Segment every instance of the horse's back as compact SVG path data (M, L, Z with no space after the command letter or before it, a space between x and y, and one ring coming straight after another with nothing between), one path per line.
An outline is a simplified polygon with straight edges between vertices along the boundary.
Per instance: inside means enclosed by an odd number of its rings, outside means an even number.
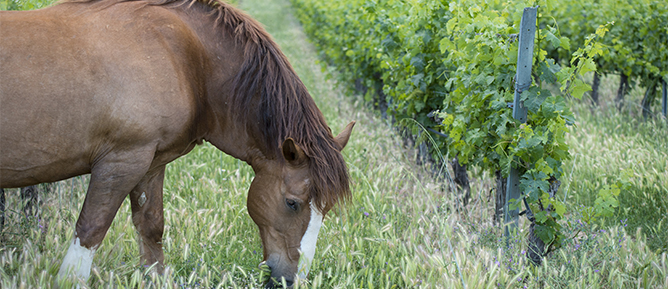
M197 46L185 25L175 16L165 11L130 2L105 8L78 3L66 3L40 10L25 12L1 12L0 17L0 153L0 187L16 187L42 182L54 181L89 172L96 161L115 150L131 150L139 147L154 146L157 150L182 150L190 141L182 139L194 120L195 99L194 94L198 81L190 71L197 65L187 53L198 54Z

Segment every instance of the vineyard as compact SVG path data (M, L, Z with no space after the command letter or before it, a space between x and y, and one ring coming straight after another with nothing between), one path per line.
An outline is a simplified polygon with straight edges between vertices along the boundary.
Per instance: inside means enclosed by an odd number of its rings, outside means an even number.
M554 21L547 21L546 25L551 25L559 29L552 31L568 38L571 44L576 47L583 46L585 36L594 32L594 28L598 25L609 23L610 31L607 36L599 40L606 51L594 59L597 68L597 72L593 80L593 90L591 96L593 103L598 104L598 90L601 75L615 74L621 77L615 102L620 107L625 106L624 97L630 89L637 85L645 91L641 104L642 116L647 117L657 115L656 108L652 106L658 103L658 95L661 83L665 81L668 74L668 53L666 49L668 45L668 4L664 1L573 1L566 5L555 5L550 16ZM556 49L553 44L548 50L550 57L557 59L570 59L569 51L564 49Z
M668 125L661 111L663 87L668 78L668 2L661 0L584 0L580 1L430 0L282 0L278 1L237 0L238 5L263 23L292 63L335 132L352 119L359 122L344 153L353 181L353 198L346 208L336 208L326 217L308 282L296 283L296 288L668 288ZM261 288L257 266L262 254L260 240L245 207L245 195L253 175L251 168L205 144L167 167L165 183L165 276L153 276L139 261L129 206L122 207L98 252L89 286L123 288ZM27 217L20 211L19 196L9 194L7 224L0 234L0 288L69 287L77 280L54 280L86 189L86 176L39 188L48 191L40 218ZM531 85L519 90L528 114L526 124L512 118L518 57L519 27L523 8L539 6ZM511 168L520 172L520 188L534 219L520 217L519 228L506 238L503 231L504 202L521 211L528 209L521 200L505 200L505 182ZM0 0L0 10L28 10L48 6L51 1ZM538 264L526 258L531 235L543 241ZM468 189L453 181L458 171L453 166L465 169Z
M558 248L563 238L560 222L568 208L554 193L564 175L563 163L572 157L565 136L575 121L568 101L590 98L597 104L601 75L620 74L620 88L615 101L620 108L625 104L624 95L636 85L646 90L641 106L643 117L659 117L658 87L668 78L668 4L663 1L570 1L563 2L503 1L338 1L334 3L304 0L293 0L299 18L327 64L336 67L342 82L355 84L354 88L364 93L365 100L422 140L430 138L432 159L444 161L443 156L456 157L461 164L482 168L502 180L513 166L521 171L520 188L535 214L536 234L551 248ZM528 122L523 124L512 119L510 106L515 88L518 31L522 8L540 4L536 50L533 61L533 84L522 93L522 99L529 112ZM618 204L619 192L630 188L628 181L631 170L617 172L609 184L600 188L594 206L589 209L592 218L611 217ZM585 81L590 74L594 74L594 91ZM504 198L503 187L499 185L497 198Z

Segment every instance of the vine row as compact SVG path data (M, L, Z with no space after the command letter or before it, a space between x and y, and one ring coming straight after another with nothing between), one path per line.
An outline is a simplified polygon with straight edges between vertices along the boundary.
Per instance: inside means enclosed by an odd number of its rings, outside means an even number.
M417 122L435 134L434 156L438 150L458 159L460 163L477 166L499 176L507 176L511 167L519 169L521 191L535 215L534 233L550 248L558 248L564 237L559 222L566 214L566 206L552 191L563 173L562 163L570 157L564 137L575 118L567 106L566 96L580 98L592 88L581 79L584 74L597 69L595 61L603 57L608 50L600 43L611 26L599 26L584 38L577 49L572 40L557 31L556 24L539 26L534 54L532 86L521 94L528 111L528 121L523 124L512 118L512 109L508 105L513 99L517 58L518 30L523 8L536 5L535 1L492 1L470 0L447 1L427 0L350 0L336 1L292 0L297 16L327 65L335 65L344 83L354 83L365 90L365 100L388 113L401 123ZM616 206L616 195L622 183L602 191L598 205L591 217L603 215ZM547 22L550 5L540 9L539 24ZM522 200L511 200L518 207Z

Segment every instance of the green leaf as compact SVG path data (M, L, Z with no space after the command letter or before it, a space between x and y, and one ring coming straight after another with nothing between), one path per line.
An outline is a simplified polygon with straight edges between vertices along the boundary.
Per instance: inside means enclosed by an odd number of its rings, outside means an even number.
M542 192L548 192L550 184L547 180L547 175L542 172L532 172L530 173L525 173L520 180L520 189L527 195L531 198L536 199L540 196Z
M586 74L587 72L596 71L596 65L593 60L592 58L588 58L586 59L585 59L580 71L579 74L582 75Z
M610 22L608 22L608 23L604 25L600 25L596 30L596 35L600 37L603 37L609 30L608 26L610 25L614 25L614 21Z
M544 243L548 243L552 241L555 237L555 233L556 231L552 228L548 226L545 226L536 224L534 227L534 231L537 237L538 236Z
M540 223L544 223L546 222L548 217L545 211L539 211L534 214L534 219L535 217L536 222Z
M553 175L554 171L550 165L542 158L541 158L535 163L534 167L535 165L536 170L540 171L546 174L547 175Z
M570 47L571 47L570 43L570 39L569 39L566 37L561 37L560 40L560 47L568 51L570 51Z
M537 70L539 74L541 79L548 82L549 83L553 83L557 81L557 79L556 75L560 70L561 69L559 65L554 63L554 59L549 59L544 62L539 63Z
M546 29L545 34L546 40L554 47L559 47L561 43L560 39L555 36L551 31L547 30Z
M577 79L574 79L571 85L571 95L577 99L581 99L584 94L585 93L592 90L590 85L589 85L585 83L581 80L576 78Z
M426 106L424 102L417 100L414 102L415 108L415 110L418 112L422 111L422 109Z
M422 73L421 73L414 75L411 79L411 81L415 87L420 87L420 84L423 78L424 78L424 74Z
M530 89L522 93L522 98L524 102L524 106L532 113L537 113L540 108L542 104L547 98L547 97L551 95L551 92L547 90L541 90L537 87L531 87Z
M449 38L443 38L439 43L439 49L442 54L444 54L450 49L454 46L453 45L452 40L451 42Z
M556 213L560 216L564 216L566 211L566 207L565 206L562 202L556 201L554 202L552 202L552 204Z

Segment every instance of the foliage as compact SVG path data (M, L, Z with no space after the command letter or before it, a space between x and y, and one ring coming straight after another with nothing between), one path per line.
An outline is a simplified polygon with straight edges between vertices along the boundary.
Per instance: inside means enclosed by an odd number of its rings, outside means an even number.
M540 212L537 216L538 231L544 241L558 246L561 236L558 220L565 215L564 203L548 196L549 180L557 179L563 174L562 162L570 157L564 136L574 119L562 94L554 94L544 85L560 82L563 93L580 98L590 88L581 79L582 75L596 69L592 59L603 50L592 38L574 54L569 67L563 69L552 59L547 58L546 43L567 50L571 49L569 40L541 29L538 34L534 63L534 85L522 93L522 99L529 111L527 123L523 124L512 118L512 111L507 104L513 100L517 57L517 40L522 8L534 4L526 1L493 1L463 0L448 2L440 1L335 1L293 0L298 16L327 61L341 70L344 80L363 82L368 88L366 101L387 102L389 111L397 120L414 119L425 127L442 132L449 137L439 139L434 149L447 151L450 156L457 156L461 163L475 165L491 172L500 170L506 176L512 166L520 170L521 188L531 206L557 208L551 212ZM373 87L382 86L385 98L374 94Z
M50 5L56 1L54 0L0 0L0 10L32 10L36 9L43 8Z
M616 225L621 220L627 220L628 230L633 234L638 228L642 230L648 238L647 243L653 250L668 251L668 233L663 226L668 223L668 145L665 141L668 137L668 127L663 120L644 121L618 111L615 105L616 83L618 79L613 76L608 76L603 79L600 108L592 111L588 103L571 102L579 123L566 138L571 147L570 152L575 156L564 164L567 172L562 187L567 201L573 208L568 211L581 211L583 204L592 215L599 191L609 189L620 180L625 182L617 199L619 203L613 218L595 218L592 223L604 227ZM634 99L641 97L643 93L636 89L628 97ZM630 168L634 171L631 175L624 171Z
M590 207L583 207L581 211L582 216L582 220L588 224L594 223L596 221L600 218L607 217L611 219L619 206L619 202L618 198L622 190L629 190L630 184L628 183L632 173L631 169L623 172L623 175L616 180L613 184L607 185L600 189L594 202L594 205Z
M571 47L575 49L586 46L586 37L594 33L599 25L614 22L607 34L598 40L602 45L604 52L594 58L599 74L623 74L628 76L633 86L636 82L646 89L654 89L661 79L668 81L668 2L661 0L567 0L552 4L550 16L543 18L542 25L548 27L549 31L555 35L570 39ZM548 54L566 64L570 57L571 50L554 45L546 47Z

